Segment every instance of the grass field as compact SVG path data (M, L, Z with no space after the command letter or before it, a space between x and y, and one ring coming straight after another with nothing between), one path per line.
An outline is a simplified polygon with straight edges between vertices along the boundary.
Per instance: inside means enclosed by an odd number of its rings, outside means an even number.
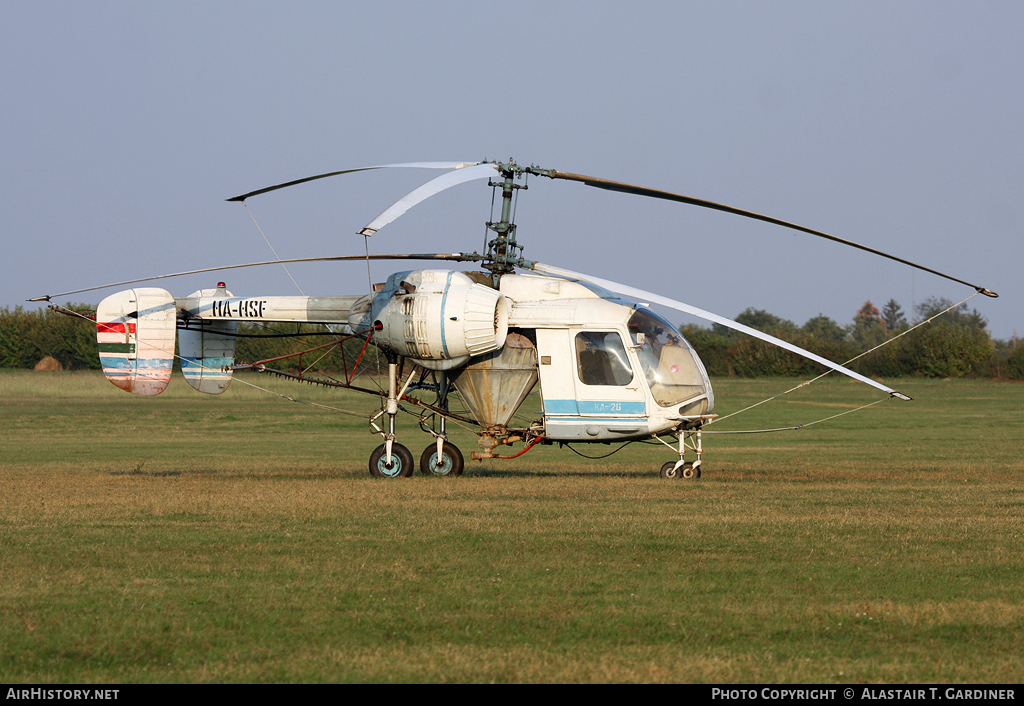
M588 460L556 447L540 447L513 461L468 462L464 477L373 480L365 461L378 441L358 418L297 404L236 384L220 398L196 394L179 378L157 399L129 397L95 374L2 372L0 384L0 682L773 682L1019 682L1024 671L1024 385L986 381L903 380L893 386L917 399L893 401L792 433L705 436L705 475L700 481L662 480L655 470L672 455L665 447L634 444L605 460ZM878 398L871 389L837 380L825 380L720 425L734 430L787 426L813 421ZM787 388L790 381L718 380L716 412L724 414ZM348 409L367 409L364 400L285 382L247 377L275 391ZM417 456L429 440L404 419L400 436ZM476 441L460 429L454 439L468 456Z

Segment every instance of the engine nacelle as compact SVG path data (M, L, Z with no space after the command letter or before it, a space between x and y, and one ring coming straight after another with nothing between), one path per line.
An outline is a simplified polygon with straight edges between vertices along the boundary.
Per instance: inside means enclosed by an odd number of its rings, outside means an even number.
M371 341L380 348L414 360L424 367L437 370L449 369L465 364L471 357L500 349L504 344L508 329L508 301L498 290L477 283L464 273L447 270L419 270L393 274L384 286L371 297L367 296L352 305L348 323L355 333L375 328Z

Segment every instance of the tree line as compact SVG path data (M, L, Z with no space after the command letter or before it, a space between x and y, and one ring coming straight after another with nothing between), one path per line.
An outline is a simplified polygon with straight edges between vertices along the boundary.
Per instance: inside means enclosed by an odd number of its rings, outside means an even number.
M864 375L878 377L916 376L946 378L971 377L1024 379L1024 348L1015 342L991 339L985 318L964 304L952 308L952 302L942 298L930 298L916 306L913 322L909 321L898 302L891 300L880 310L870 301L865 302L849 324L841 325L820 313L801 326L762 310L749 308L736 317L736 321L774 336L836 362L852 361L847 366ZM819 373L822 369L818 364L766 342L715 324L708 329L690 324L680 329L694 347L712 376L762 377L775 375L806 376ZM911 331L912 326L930 319L927 323Z
M747 308L735 320L841 364L855 358L848 366L865 375L880 377L922 376L927 377L972 377L1024 379L1024 348L1015 341L992 340L985 318L963 304L908 333L914 322L925 321L953 306L946 299L930 298L916 306L912 323L895 300L890 300L880 310L868 300L846 326L820 314L800 326L760 309ZM100 369L94 328L89 322L51 310L0 309L0 368L32 368L46 356L54 357L66 369ZM821 372L820 365L768 343L716 324L708 328L692 325L680 327L713 377L809 376ZM281 324L264 327L241 323L235 360L248 362L280 356L297 350L291 338L265 338L249 336L268 333L287 334L313 330L309 327ZM93 313L93 306L69 303L66 308L87 316ZM341 355L333 354L326 364L341 369ZM309 337L302 346L311 347L326 339ZM348 345L350 359L359 350L353 344Z

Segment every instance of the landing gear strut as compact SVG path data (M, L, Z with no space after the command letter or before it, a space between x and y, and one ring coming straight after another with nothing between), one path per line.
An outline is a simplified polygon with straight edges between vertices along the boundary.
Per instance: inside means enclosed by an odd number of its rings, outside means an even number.
M435 442L427 447L423 452L420 459L420 470L424 475L443 476L461 475L464 468L464 458L460 450L454 445L448 442L446 432L446 417L439 414L439 432L427 428L421 422L421 427L435 436ZM437 407L441 410L447 412L448 408L448 394L450 387L446 374L439 370L436 374L437 392Z
M400 392L398 390L398 357L393 354L388 354L388 373L389 381L388 394L385 407L370 420L371 427L384 438L384 443L377 447L371 455L369 461L369 471L372 476L384 478L409 477L413 475L415 466L412 454L405 446L396 442L395 428L398 409L398 401L405 393L413 378L412 373ZM387 414L387 433L375 424L376 420Z
M416 466L412 454L406 447L396 441L395 427L399 401L409 388L415 375L415 369L399 392L400 375L397 355L388 354L388 392L385 407L370 420L371 427L383 437L384 443L377 447L370 456L369 471L372 476L384 478L412 477ZM464 468L464 458L458 448L447 441L445 416L440 415L440 431L436 432L425 427L421 421L421 426L435 436L435 442L426 448L420 458L419 468L423 474L438 476L461 475ZM450 386L444 373L437 372L438 408L447 412ZM376 421L383 415L387 415L387 432L377 426Z

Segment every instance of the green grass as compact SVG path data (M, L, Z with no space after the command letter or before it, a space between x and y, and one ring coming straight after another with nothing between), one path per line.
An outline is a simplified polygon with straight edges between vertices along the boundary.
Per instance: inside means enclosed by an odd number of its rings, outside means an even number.
M895 400L792 433L705 436L705 476L698 481L662 481L655 470L672 455L665 447L635 444L604 460L588 460L556 447L541 447L511 461L468 462L465 477L382 481L369 478L365 460L378 441L359 418L296 404L235 383L221 398L195 394L179 377L160 398L128 396L94 374L40 374L0 373L0 682L496 681L501 682L1016 682L1024 671L1024 580L1023 386L989 381L899 381L894 387L915 397L913 403ZM720 424L725 429L756 429L804 424L879 398L856 384L825 380ZM789 380L716 380L717 412L726 413L789 388ZM265 388L348 410L369 410L364 398L249 376ZM400 436L417 456L429 440L405 417ZM457 429L454 440L467 454L476 447L472 435Z

